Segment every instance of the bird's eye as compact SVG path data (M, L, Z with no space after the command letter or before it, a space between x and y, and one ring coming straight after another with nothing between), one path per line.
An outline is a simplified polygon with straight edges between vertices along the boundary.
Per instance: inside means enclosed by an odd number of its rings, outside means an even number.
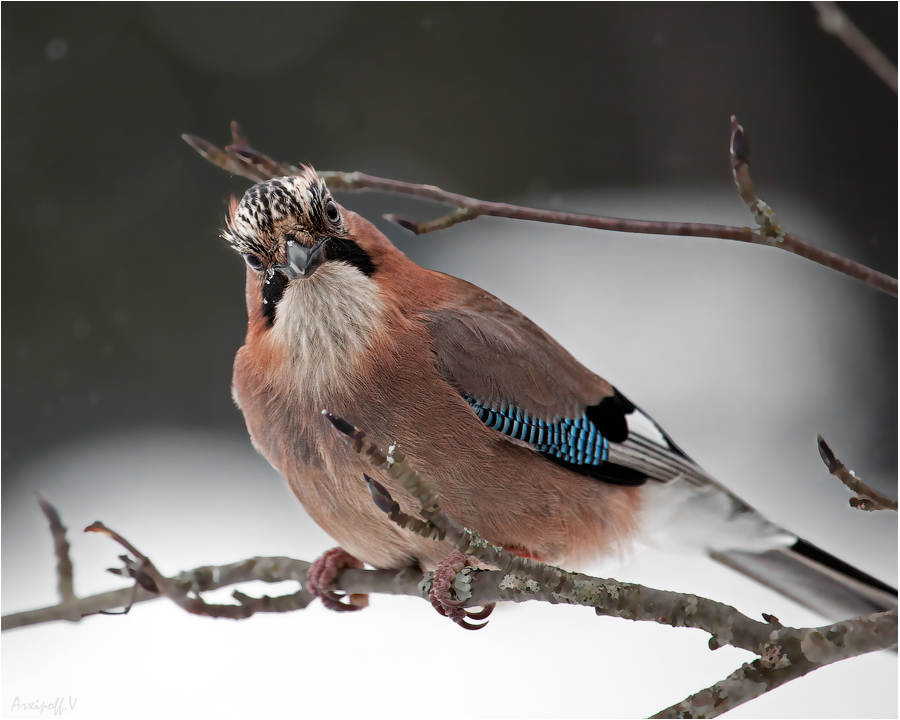
M325 207L325 212L326 216L330 222L335 223L339 220L340 215L336 204L333 200L329 200Z
M263 262L253 255L247 254L244 258L248 266L255 271L259 271L263 269Z

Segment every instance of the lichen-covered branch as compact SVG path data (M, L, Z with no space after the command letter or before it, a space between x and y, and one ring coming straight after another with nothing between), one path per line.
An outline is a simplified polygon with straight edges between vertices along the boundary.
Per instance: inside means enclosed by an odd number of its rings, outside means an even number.
M353 172L324 171L320 173L332 190L350 192L372 190L409 195L454 207L450 213L430 222L417 222L389 214L386 218L417 234L435 231L482 216L491 216L583 227L611 231L676 236L706 237L768 245L780 248L857 279L874 288L897 297L897 280L851 260L805 242L795 235L787 233L772 245L770 235L747 228L712 224L637 220L544 210L481 200L446 191L434 186L410 183ZM232 122L233 143L222 149L196 136L184 134L182 138L207 160L231 173L257 182L281 176L299 174L300 168L294 165L277 162L251 148L237 123Z
M817 11L820 26L824 31L837 37L878 76L886 83L894 93L898 92L898 70L891 62L852 22L838 7L834 2L815 1L811 2Z
M725 679L656 714L653 718L712 718L821 667L877 649L896 647L897 610L849 620L823 628L790 629L785 633L776 632L773 640L763 645L758 659L744 665ZM892 638L893 644L884 644Z
M820 434L816 436L820 454L830 473L841 480L846 487L854 493L854 497L850 499L849 504L853 507L866 511L889 510L898 511L898 500L889 497L871 488L843 464L834 454Z
M728 644L762 655L766 650L760 646L802 631L784 627L771 615L760 622L744 616L733 607L690 594L677 593L565 571L521 558L491 545L471 531L465 530L465 542L458 545L481 559L510 566L513 571L466 569L469 595L464 604L471 607L499 601L523 602L532 600L581 605L594 608L597 613L626 619L701 629L710 634L712 647ZM263 599L244 608L238 605L214 605L197 600L199 593L254 580L269 582L292 581L304 584L309 563L285 557L254 558L222 566L205 566L164 578L150 561L122 536L96 522L89 529L109 535L135 555L157 587L166 592L153 592L140 585L133 600L138 603L165 596L194 614L241 619L261 610L282 612L305 607L312 599L307 593L283 597L293 599L287 604L279 598ZM427 599L430 574L409 567L401 571L379 570L344 570L338 578L338 589L350 593L377 593L411 595ZM125 605L131 601L132 588L126 588L47 608L4 616L3 630L60 619L71 619L73 607L79 610L78 618ZM414 472L399 452L394 451L401 473ZM875 649L896 644L896 629L893 636L886 635ZM438 525L427 520L420 525L424 533ZM434 517L442 525L445 517L437 505ZM424 485L423 498L432 492Z
M580 575L520 558L492 545L443 514L439 498L395 446L385 453L368 438L365 431L325 412L329 421L349 447L399 483L419 501L424 521L405 515L380 483L365 475L376 505L400 525L426 537L445 539L458 549L500 569L504 576L498 588L515 593L504 599L517 600L520 592L525 598L592 606L598 614L702 629L709 633L711 650L727 643L760 656L717 684L660 713L657 717L713 717L824 665L865 652L897 645L897 611L883 613L822 628L797 630L783 627L773 616L764 616L765 623L750 619L732 607L700 597L651 589L636 585ZM473 604L493 603L494 598L480 598L469 583L459 598Z
M491 544L442 513L439 498L395 445L386 453L368 438L366 432L326 412L328 420L350 448L404 487L420 504L423 521L405 515L380 483L365 475L376 505L397 523L426 537L443 538L458 549L500 569L503 578L497 587L505 596L482 595L478 583L494 573L481 572L466 586L467 594L458 597L469 605L480 605L502 599L516 601L535 599L594 607L597 614L704 630L709 633L711 650L726 644L758 654L758 659L740 669L726 679L661 713L658 717L712 717L824 665L867 652L897 646L897 610L850 620L821 628L787 629L772 615L763 615L764 623L749 618L730 606L694 595L670 592L569 572L515 556Z
M501 601L521 602L534 600L589 606L599 615L703 630L709 634L711 650L726 644L757 654L758 658L715 685L662 712L658 717L712 717L817 668L856 655L897 646L898 611L879 613L817 628L784 628L776 618L763 614L764 623L747 617L733 607L691 594L677 593L570 572L519 557L493 545L442 513L440 499L396 447L385 453L367 438L366 434L340 418L328 414L329 420L349 446L380 470L401 483L420 502L422 519L403 514L382 484L366 476L375 503L396 522L420 535L444 540L498 570L465 568L452 583L457 598L467 607L482 606ZM82 617L165 596L189 613L219 618L244 619L258 612L287 612L307 607L313 597L304 590L309 563L282 557L252 559L224 566L200 568L165 578L148 557L121 535L96 521L85 531L103 533L122 545L136 560L125 557L128 573L136 580L137 586L85 598L74 597L51 607L3 616L2 630L57 620L79 621ZM413 567L397 571L347 569L337 577L337 589L352 594L399 594L428 598L432 575ZM251 580L299 582L303 589L291 595L255 598L235 590L236 604L209 604L200 597L200 593ZM54 508L46 504L54 537L62 525Z

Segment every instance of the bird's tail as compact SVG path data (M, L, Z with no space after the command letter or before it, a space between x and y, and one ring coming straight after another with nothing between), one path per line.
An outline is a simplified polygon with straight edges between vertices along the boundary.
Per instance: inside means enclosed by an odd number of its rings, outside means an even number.
M653 546L696 551L701 549L714 559L833 621L898 608L897 590L772 523L697 467L686 469L680 477L668 483L657 483L645 485L644 512L645 542Z
M609 460L641 472L650 479L643 487L642 541L654 546L692 551L703 550L716 560L831 620L839 620L898 608L897 590L774 524L702 470L647 416L636 408L629 417L629 436L625 442L610 447Z
M846 563L802 539L798 539L793 545L760 552L746 552L734 550L709 552L712 558L770 588L830 620L844 619L898 608L898 594L896 589Z

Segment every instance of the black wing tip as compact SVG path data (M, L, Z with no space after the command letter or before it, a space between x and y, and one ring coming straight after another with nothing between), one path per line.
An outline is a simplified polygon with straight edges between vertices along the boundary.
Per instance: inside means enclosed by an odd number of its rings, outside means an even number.
M794 552L829 568L841 574L852 578L864 584L894 596L898 597L898 590L880 580L849 564L801 538L791 547Z

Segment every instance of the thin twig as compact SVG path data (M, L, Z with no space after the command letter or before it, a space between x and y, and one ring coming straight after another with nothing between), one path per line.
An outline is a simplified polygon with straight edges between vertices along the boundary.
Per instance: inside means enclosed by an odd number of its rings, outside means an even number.
M889 510L898 511L898 500L889 497L871 488L867 485L838 459L820 434L816 436L820 454L830 473L841 480L844 485L854 493L854 497L850 499L849 503L852 507L866 511Z
M733 114L730 119L732 128L731 138L729 147L734 180L739 190L740 196L751 212L763 236L773 243L783 243L787 233L779 224L773 210L762 200L757 195L749 174L749 145L742 127L738 123L736 118Z
M746 617L733 607L694 595L658 590L639 585L572 573L514 556L489 544L470 530L464 531L471 539L466 549L476 553L487 546L498 554L483 556L491 561L508 556L520 563L513 574L505 570L469 570L471 595L463 604L470 607L501 601L523 602L535 600L593 607L598 614L704 630L711 635L711 645L715 647L727 644L764 656L769 652L767 643L777 642L806 631L784 627L770 615L764 623ZM253 613L233 605L213 605L187 596L251 580L274 582L289 580L304 584L309 563L284 557L255 558L223 566L204 566L165 579L150 561L122 536L99 523L94 523L89 530L106 534L134 554L166 595L187 611L195 614L242 619ZM412 568L400 570L344 570L338 576L337 589L350 593L376 593L399 594L427 598L431 574ZM71 610L62 605L3 616L3 630L70 617ZM129 602L132 588L118 590L77 600L69 607L77 607L83 616L122 606ZM541 587L547 577L557 576L562 572L570 579L569 587ZM878 649L890 647L897 642L896 627L878 640ZM164 596L139 587L134 602L144 602ZM267 610L281 612L304 608L312 598L307 594L305 602ZM438 503L432 519L443 525L445 521ZM419 477L421 497L427 497L431 492ZM870 617L893 616L896 624L896 610ZM408 470L408 462L400 456L397 462ZM844 624L825 627L832 631Z
M153 563L127 540L98 521L86 528L84 532L99 532L107 535L123 546L137 558L141 568L152 580L161 595L167 597L189 613L218 618L243 619L259 612L287 612L306 607L312 599L311 595L304 590L294 594L273 598L266 596L259 598L252 598L236 590L233 596L240 604L214 604L205 602L200 596L200 588L186 588L173 583L159 572ZM188 594L193 589L193 598ZM140 583L146 588L146 583Z
M257 557L219 566L204 566L167 578L167 585L183 593L212 591L227 586L254 581L261 581L269 583L292 581L304 584L309 563L286 557ZM5 630L59 620L77 621L86 617L132 604L137 604L161 598L160 594L149 591L140 585L135 589L129 587L78 599L73 602L6 615L2 619L2 629ZM313 598L307 594L305 603L311 602Z
M834 2L824 2L814 1L812 3L818 14L818 20L821 28L826 32L836 36L877 75L885 82L894 93L898 93L898 70L891 62L852 22L845 13L840 10Z
M859 280L878 290L897 297L897 280L832 252L809 244L790 233L773 239L750 228L711 224L637 220L553 211L479 200L443 190L434 186L409 183L352 172L325 171L320 173L332 190L351 192L372 190L409 195L455 207L451 213L429 222L419 223L393 215L384 216L417 234L439 230L484 215L631 233L716 238L778 247ZM233 144L221 149L201 138L186 134L182 138L207 160L232 174L242 176L257 182L281 176L299 174L299 166L279 163L251 148L237 123L232 123Z
M38 493L38 503L49 524L57 560L58 590L62 604L70 603L76 599L74 590L73 567L69 553L70 547L66 535L66 528L63 526L57 510Z

